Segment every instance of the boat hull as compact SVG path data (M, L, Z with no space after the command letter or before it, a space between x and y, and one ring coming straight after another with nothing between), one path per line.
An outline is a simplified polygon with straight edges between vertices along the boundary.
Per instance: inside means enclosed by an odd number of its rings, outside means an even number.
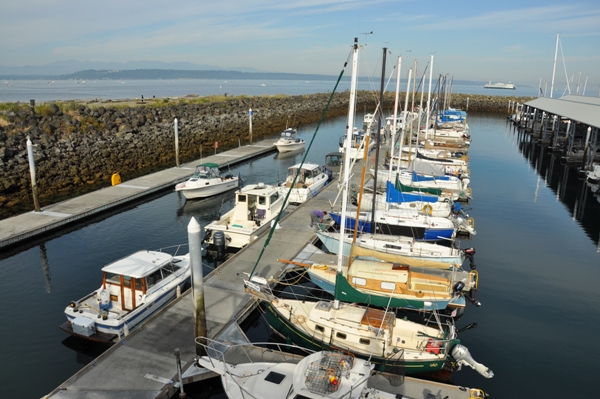
M284 317L268 302L262 302L260 306L264 306L267 321L275 333L284 339L304 348L317 351L324 350L331 350L338 351L341 349L339 346L331 345L308 335L296 329L290 321ZM404 359L403 360L383 358L374 354L370 357L355 353L356 356L370 361L375 365L377 370L381 371L401 365L405 368L405 374L429 373L440 370L444 367L445 361L441 360L436 361Z
M234 177L234 178L218 182L207 184L203 186L194 187L188 184L185 188L182 188L175 190L182 193L186 199L196 199L209 197L213 196L235 189L239 187L240 182L238 177Z

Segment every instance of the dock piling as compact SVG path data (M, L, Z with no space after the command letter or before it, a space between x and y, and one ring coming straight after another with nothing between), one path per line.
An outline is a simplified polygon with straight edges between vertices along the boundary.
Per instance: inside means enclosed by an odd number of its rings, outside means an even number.
M206 337L207 333L204 290L202 265L201 242L201 230L200 225L193 216L188 225L188 231L189 251L191 265L192 277L192 295L194 306L195 337ZM197 342L202 340L198 338L196 342L196 354L200 356L207 355L203 345L207 342Z
M27 149L31 180L32 187L32 191L34 203L34 208L36 212L40 212L40 207L38 197L35 166L33 151L33 145L28 135L27 140Z

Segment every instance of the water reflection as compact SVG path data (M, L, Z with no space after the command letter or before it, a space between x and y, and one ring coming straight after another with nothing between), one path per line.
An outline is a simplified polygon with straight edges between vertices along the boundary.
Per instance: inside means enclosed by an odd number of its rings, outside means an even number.
M45 243L40 244L40 255L41 259L42 269L44 276L45 283L46 289L46 293L50 293L51 291L51 275Z
M515 127L507 128L512 131L513 137L517 142L517 146L522 155L527 159L530 165L538 173L538 181L534 195L534 202L536 202L542 178L546 186L554 192L557 200L559 200L568 208L572 218L582 226L586 234L596 245L600 249L600 198L597 185L587 183L579 174L580 165L569 165L547 145L533 141L531 134Z

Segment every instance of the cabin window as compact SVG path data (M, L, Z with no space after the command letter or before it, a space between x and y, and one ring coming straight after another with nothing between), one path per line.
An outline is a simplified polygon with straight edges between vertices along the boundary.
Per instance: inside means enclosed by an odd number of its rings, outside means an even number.
M381 289L390 291L394 291L396 287L395 283L391 282L381 282L380 285Z
M324 332L324 327L319 325L315 325L315 330L320 332Z
M336 338L343 339L345 340L347 337L348 336L344 333L338 332L336 334Z
M240 194L239 196L238 194L238 202L246 202L246 199L247 201L246 195L244 195Z
M390 249L401 250L402 248L402 247L397 245L391 244L385 244L384 247L386 249Z
M123 276L123 284L121 284L125 287L129 287L131 286L130 281L131 278L128 276Z
M141 291L143 290L142 284L142 280L138 278L133 280L136 282L135 283L135 289Z
M162 272L163 278L166 278L174 272L175 270L172 264L170 263L169 263L162 268Z
M352 284L354 284L360 286L366 286L367 281L364 278L352 277Z
M112 273L106 273L106 282L111 284L120 285L120 275Z
M259 196L258 199L258 204L261 205L266 205L266 197L264 196Z
M359 343L365 345L370 345L370 340L365 338L359 338Z
M276 194L271 195L270 200L270 204L272 204L276 201L277 201L279 197L279 193L274 193Z
M152 287L154 285L159 282L163 278L160 270L158 270L146 277L147 285L148 288Z
M285 378L285 376L286 375L271 371L271 372L267 373L269 374L265 377L265 381L267 381L276 384L280 384Z

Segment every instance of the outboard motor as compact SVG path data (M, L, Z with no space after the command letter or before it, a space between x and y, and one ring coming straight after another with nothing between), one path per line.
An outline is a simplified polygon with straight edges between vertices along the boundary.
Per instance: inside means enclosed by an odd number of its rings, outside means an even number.
M224 232L220 231L216 231L213 235L213 244L216 249L217 253L217 258L222 260L225 256L226 252L226 243L225 236Z
M476 235L476 232L474 228L474 222L472 218L470 218L467 220L462 216L460 215L456 217L457 228L459 232L465 232L471 235Z
M460 281L458 281L453 287L453 292L455 293L459 293L463 290L465 286L464 282Z
M486 378L492 378L494 375L493 371L488 368L482 364L475 361L472 357L469 351L464 345L458 344L453 347L451 353L454 358L459 366L466 365L472 368L478 372Z

